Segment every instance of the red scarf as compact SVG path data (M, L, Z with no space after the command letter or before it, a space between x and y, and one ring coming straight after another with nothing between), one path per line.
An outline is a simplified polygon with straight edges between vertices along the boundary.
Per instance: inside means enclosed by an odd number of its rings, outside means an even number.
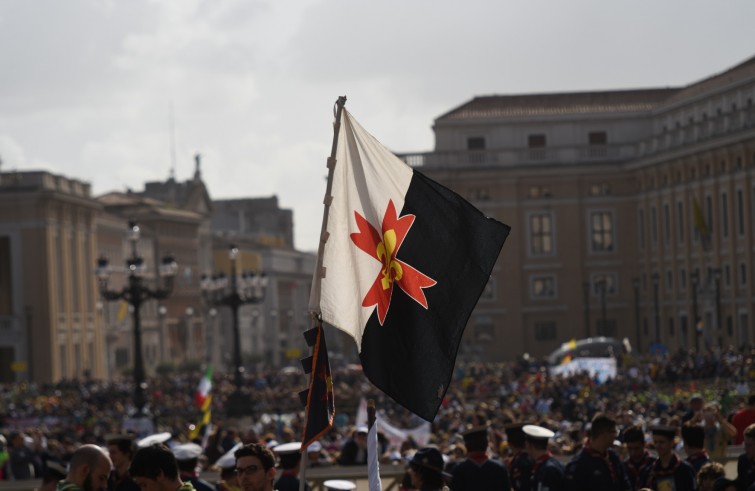
M646 451L639 462L640 463L636 463L630 459L632 458L626 460L626 466L627 470L631 473L634 478L635 483L640 475L640 471L653 460L651 456Z
M664 468L660 458L657 459L653 466L648 480L647 487L655 488L659 477L666 477L673 476L676 470L681 464L680 458L674 453L672 453L672 457L668 468Z
M553 454L549 451L546 451L546 453L542 455L535 460L533 464L532 473L532 477L536 476L538 470L548 459L552 457Z
M488 459L486 451L473 451L468 453L468 458L476 463L476 464L481 465Z
M507 466L509 471L509 473L513 475L514 471L514 464L519 456L523 454L524 452L523 450L519 450L514 453L509 461Z
M588 441L583 449L587 454L599 460L603 460L608 468L612 482L618 482L617 472L610 457L608 450L606 450L602 453L591 447L589 441Z

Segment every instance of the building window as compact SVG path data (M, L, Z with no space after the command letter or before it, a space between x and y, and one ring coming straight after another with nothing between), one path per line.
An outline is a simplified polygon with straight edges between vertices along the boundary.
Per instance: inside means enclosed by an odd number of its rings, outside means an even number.
M474 330L475 336L475 341L483 343L493 341L495 334L495 330L493 321L491 317L486 315L476 317Z
M542 186L531 186L529 189L529 198L547 198L551 197L551 195L548 187Z
M644 213L644 209L638 209L638 231L639 247L642 251L645 247L645 232Z
M617 324L615 319L605 319L599 318L597 321L597 333L599 336L614 337L616 336L617 328Z
M657 247L657 214L655 206L652 206L650 212L650 221L651 243L652 247Z
M467 140L467 150L485 150L486 146L486 141L484 137L469 137Z
M682 268L679 272L679 283L680 289L685 290L687 287L687 277L686 270Z
M605 211L591 212L590 219L590 226L591 244L592 252L612 252L614 249L614 234L613 213Z
M744 211L743 192L740 188L737 192L737 228L739 236L743 236L745 231L744 228Z
M607 145L607 133L604 131L598 131L594 132L588 132L588 141L590 146L597 145Z
M670 243L670 231L671 227L670 220L670 209L668 204L663 204L663 232L664 244L667 245Z
M684 207L682 202L677 202L677 214L676 218L677 228L677 235L678 233L677 242L679 243L683 243L685 238L684 215Z
M746 287L747 283L747 270L746 263L740 263L739 268L739 285L742 287Z
M126 348L117 348L115 352L115 364L116 368L120 369L125 367L129 364L129 360L128 351Z
M590 185L589 194L592 196L606 196L610 194L610 185L606 182L602 183L594 184Z
M529 159L534 160L541 160L545 159L546 155L545 146L546 148L546 136L543 134L532 134L528 136Z
M550 213L544 213L540 214L534 214L530 216L530 251L532 255L551 255L553 252L553 234L552 217Z
M536 322L534 328L535 326L535 339L538 341L545 341L552 340L556 339L556 326L555 322Z
M713 212L712 197L708 195L705 197L706 205L705 213L706 219L705 223L707 227L712 227L713 221ZM709 234L711 234L713 230L709 229Z
M669 318L669 335L670 337L674 337L675 333L675 329L674 320L673 318Z
M724 192L721 195L721 216L722 220L721 231L723 237L727 239L729 234L728 221L728 194Z
M488 188L481 187L483 188L474 188L470 189L468 194L469 200L473 202L486 201L490 200L490 194Z
M543 275L539 276L533 276L531 279L531 295L533 299L552 299L556 297L556 281L555 276L549 275Z
M724 280L724 284L727 289L731 286L731 268L729 264L725 264L723 270Z
M601 296L603 287L605 287L605 293L609 295L617 293L617 286L618 282L616 273L595 273L597 274L592 274L590 278L592 287L592 294L595 296Z
M528 137L528 148L546 148L546 134L530 134Z
M670 270L666 270L666 290L670 292L671 291L673 290L673 271L669 269Z

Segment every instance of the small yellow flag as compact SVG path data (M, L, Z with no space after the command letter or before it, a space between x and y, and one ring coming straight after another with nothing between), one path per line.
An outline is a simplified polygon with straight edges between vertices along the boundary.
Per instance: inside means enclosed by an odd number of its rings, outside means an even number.
M118 322L122 322L125 318L128 311L128 304L125 300L121 300L120 304L117 319L118 317Z

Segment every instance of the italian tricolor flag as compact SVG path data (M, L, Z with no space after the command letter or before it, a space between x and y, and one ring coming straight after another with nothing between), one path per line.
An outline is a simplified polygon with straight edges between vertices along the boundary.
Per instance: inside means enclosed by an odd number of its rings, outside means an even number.
M200 381L195 396L195 405L205 411L206 411L211 401L210 393L212 386L212 366L208 365L206 373Z

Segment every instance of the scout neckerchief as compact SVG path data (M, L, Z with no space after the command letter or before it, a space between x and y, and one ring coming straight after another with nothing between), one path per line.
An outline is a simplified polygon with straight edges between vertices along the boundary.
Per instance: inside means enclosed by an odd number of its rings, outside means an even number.
M468 458L474 462L478 465L482 465L488 459L486 451L473 451L468 453Z
M597 459L604 461L609 470L610 476L612 482L618 482L617 472L615 468L612 459L610 458L610 454L607 449L603 452L600 452L590 446L590 442L588 441L583 450L589 455Z
M547 452L545 453L536 459L533 464L532 473L533 476L536 476L537 474L538 469L550 458L551 458L553 454L549 451L545 451Z
M639 479L641 470L651 463L652 463L653 459L648 452L644 452L643 456L637 464L631 458L626 460L626 466L628 470L634 478L634 483Z
M650 487L655 487L659 477L662 478L673 477L676 470L681 464L680 458L673 452L672 455L669 466L664 468L660 458L657 459L653 466L649 481Z

